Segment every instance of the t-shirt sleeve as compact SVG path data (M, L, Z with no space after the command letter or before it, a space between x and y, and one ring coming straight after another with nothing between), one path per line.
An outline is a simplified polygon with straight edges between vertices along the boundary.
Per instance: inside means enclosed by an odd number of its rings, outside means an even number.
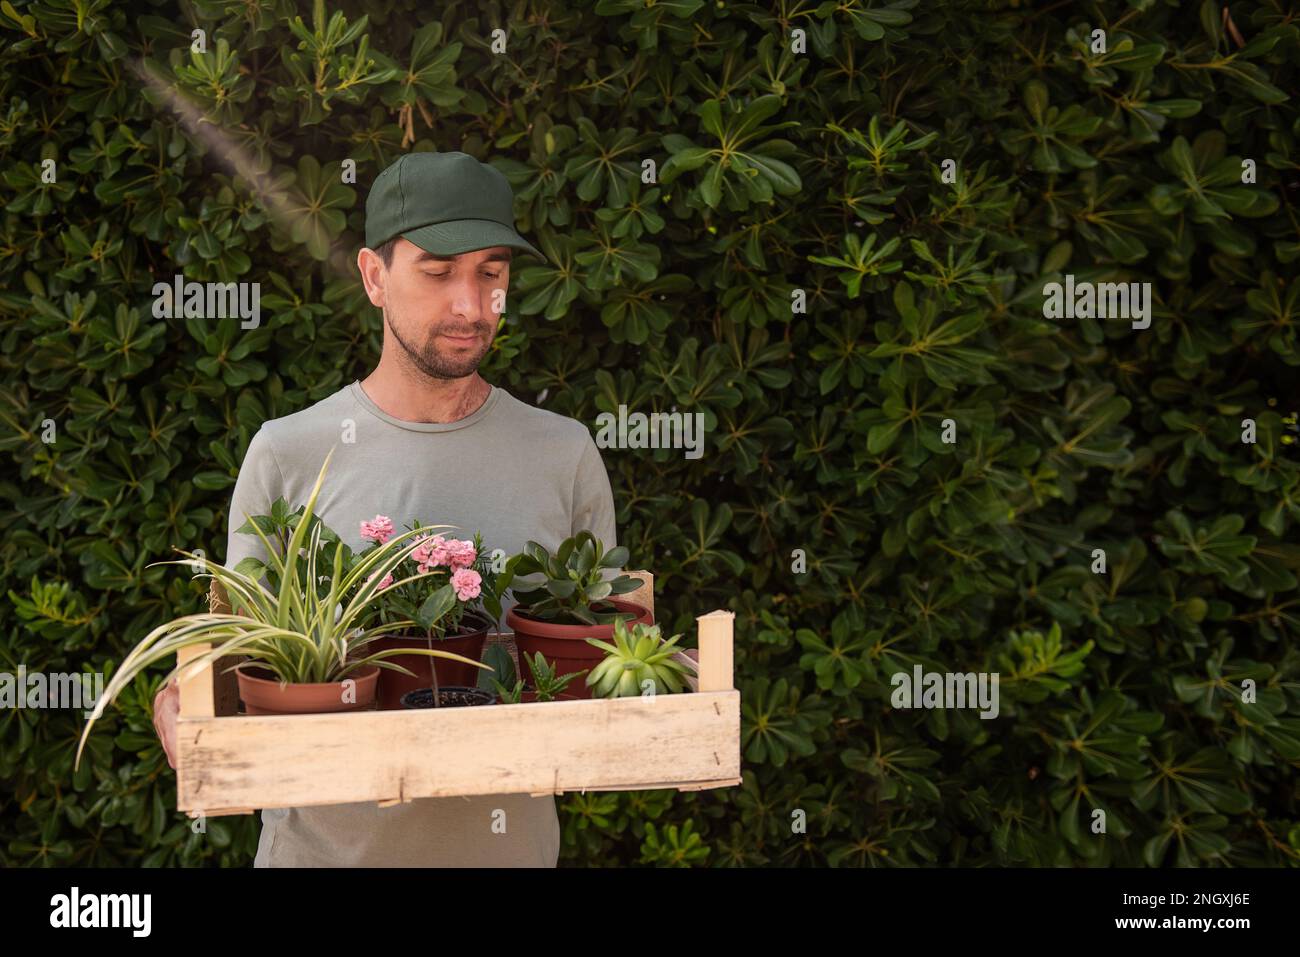
M251 556L266 561L268 557L260 539L254 534L236 533L250 515L268 514L272 502L283 494L283 479L267 431L264 427L256 433L251 442L239 471L232 498L228 519L226 568L232 569L243 559Z
M571 535L583 530L590 530L608 551L617 544L614 501L607 471L594 440L587 434L576 472L573 498Z

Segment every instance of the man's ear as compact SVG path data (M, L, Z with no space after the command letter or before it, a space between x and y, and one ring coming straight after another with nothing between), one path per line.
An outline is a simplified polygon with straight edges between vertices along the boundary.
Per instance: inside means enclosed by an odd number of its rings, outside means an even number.
M387 271L382 258L376 251L363 247L358 251L357 264L366 293L372 305L381 308L386 305L385 286Z

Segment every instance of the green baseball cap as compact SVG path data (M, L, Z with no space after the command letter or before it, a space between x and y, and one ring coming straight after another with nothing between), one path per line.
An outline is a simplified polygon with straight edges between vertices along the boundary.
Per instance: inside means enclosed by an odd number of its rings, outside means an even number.
M450 256L495 246L507 246L549 262L543 254L519 235L514 226L513 192L503 173L461 151L408 153L400 157L375 178L366 200L366 246L372 250L399 235L432 254Z

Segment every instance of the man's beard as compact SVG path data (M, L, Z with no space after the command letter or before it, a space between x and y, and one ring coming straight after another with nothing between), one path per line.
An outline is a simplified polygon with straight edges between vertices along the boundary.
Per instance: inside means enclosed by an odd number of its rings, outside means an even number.
M474 354L456 356L438 349L436 345L436 336L448 330L440 329L430 336L422 348L417 349L399 333L394 323L385 314L385 320L392 334L413 365L428 377L442 380L463 378L475 372L491 345L490 338L485 341L481 350Z

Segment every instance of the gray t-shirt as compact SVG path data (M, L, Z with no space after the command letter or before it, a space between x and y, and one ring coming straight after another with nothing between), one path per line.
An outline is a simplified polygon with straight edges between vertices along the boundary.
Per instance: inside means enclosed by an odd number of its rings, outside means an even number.
M400 531L411 521L460 527L446 533L467 539L480 531L485 549L515 554L531 539L551 549L576 532L587 528L609 547L617 543L612 490L598 450L586 426L575 420L527 405L494 386L481 408L461 420L443 424L406 422L385 414L355 382L300 412L265 422L250 444L232 496L226 567L233 568L244 556L265 556L257 536L235 533L249 515L266 513L274 500L283 495L292 507L305 503L328 451L335 448L315 512L354 549L368 544L360 536L360 522L385 514ZM561 838L553 797L512 795L420 799L380 809L374 802L261 811L263 827L254 866L504 866L555 867ZM495 812L505 811L505 834L493 826Z

